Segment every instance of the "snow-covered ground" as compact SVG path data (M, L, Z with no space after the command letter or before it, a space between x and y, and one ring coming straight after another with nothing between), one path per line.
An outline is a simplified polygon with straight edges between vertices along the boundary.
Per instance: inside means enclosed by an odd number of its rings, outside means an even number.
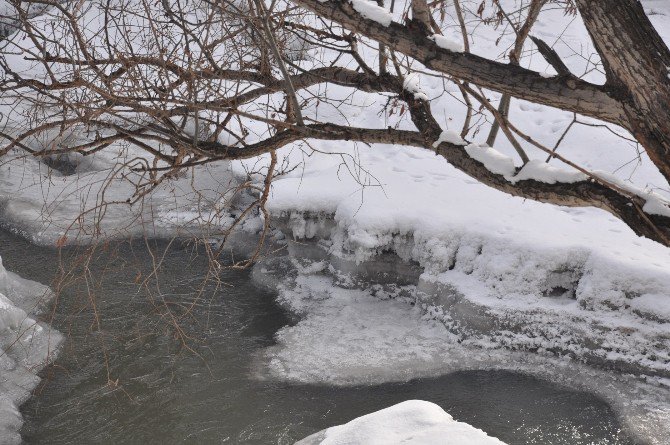
M289 238L314 244L315 262L297 264L294 277L279 282L279 300L302 317L300 322L277 333L278 344L259 360L261 377L336 384L376 383L445 373L461 369L514 369L597 393L614 405L626 425L653 444L670 435L670 383L670 249L635 235L626 225L604 211L591 208L563 208L513 197L478 184L426 149L313 141L309 147L300 142L279 151L288 172L274 181L268 207ZM115 170L138 153L121 146L90 158L69 159L75 174L62 174L36 159L16 153L0 162L0 213L4 224L45 245L148 233L153 236L181 234L213 236L230 222L228 196L237 179L267 160L261 158L241 163L209 165L163 184L139 206L131 207L124 203L135 192L133 174L122 176ZM551 147L562 137L559 153L589 170L603 172L631 185L670 197L670 186L623 130L581 117L573 124L573 114L513 99L510 118L522 130ZM580 19L551 8L542 14L532 33L550 43L574 72L595 83L604 80L591 58L593 51ZM330 85L329 97L342 99L337 110L329 104L312 105L304 112L335 123L412 128L408 120L383 109L386 98ZM460 131L464 113L457 88L440 78L416 73L411 78L411 89L427 98L445 130ZM347 272L389 253L416 267L416 279L406 286L352 287L366 280L348 280ZM471 50L486 57L503 60L513 36L509 33L498 41L498 30L478 24ZM651 20L666 40L670 40L670 4L664 0L646 0ZM554 73L536 52L526 51L521 64L548 75ZM513 156L514 149L500 134L494 148L506 156ZM648 376L643 379L584 366L582 362ZM474 142L485 141L489 124L484 122L480 131L467 137ZM459 30L451 16L445 39L457 39ZM535 165L547 155L528 145L527 150ZM575 173L554 159L548 165L564 169L562 175ZM463 2L475 11L480 1Z
M214 168L203 166L158 187L149 197L132 206L125 201L135 198L136 184L147 179L140 174L125 171L124 164L138 153L121 146L117 146L90 157L70 156L70 164L74 169L73 174L65 174L53 169L36 159L16 152L4 158L0 163L0 210L3 224L22 234L37 244L56 246L55 245L88 243L96 239L123 238L141 235L154 237L214 235L231 221L228 210L233 189L237 182L233 181L228 164L218 165Z
M53 330L32 318L50 299L51 293L48 287L32 281L24 279L4 268L0 258L0 443L9 445L22 442L18 432L22 424L22 417L17 407L27 399L40 380L37 374L56 354L62 338L61 334Z
M465 423L455 421L452 417L438 406L429 402L417 400L410 400L370 414L357 418L343 425L335 426L301 440L295 445L386 445L390 444L433 445L437 444L446 445L503 445L500 440L490 437L484 432Z

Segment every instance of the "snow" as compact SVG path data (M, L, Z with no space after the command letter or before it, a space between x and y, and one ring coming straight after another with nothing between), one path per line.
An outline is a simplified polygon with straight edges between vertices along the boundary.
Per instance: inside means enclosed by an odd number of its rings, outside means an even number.
M310 148L298 143L278 151L289 167L299 167L275 179L268 205L275 220L288 219L286 233L300 242L317 237L327 256L300 273L295 283L279 282L279 301L303 316L297 324L283 328L259 365L259 373L269 378L312 383L363 384L402 380L466 369L510 368L597 393L615 406L623 420L646 437L669 437L670 413L666 388L641 383L659 381L670 372L667 329L670 294L670 249L635 235L626 225L600 209L559 207L513 197L484 186L452 168L432 151L394 146L312 141ZM123 170L123 163L139 154L126 147L117 146L88 158L71 157L77 174L63 175L34 158L14 153L0 164L0 210L3 222L41 244L55 244L66 234L68 243L146 233L156 236L209 234L229 224L229 191L246 172L245 167L264 163L264 158L199 167L163 184L138 207L125 205L141 175ZM668 185L646 156L621 137L623 129L574 125L559 147L561 155L645 198L645 212L670 215ZM309 101L322 85L300 94L307 103L304 117L346 125L415 129L405 113L388 113L387 98L328 84L333 103ZM556 160L545 163L546 154L526 145L531 161L517 173L514 148L500 135L494 147L466 142L449 129L437 139L459 145L486 168L511 180L532 179L552 183L585 179ZM352 269L389 252L421 266L421 280L389 297L377 288L347 288L334 265L349 260ZM575 47L589 52L588 36L581 23L556 8L542 14L533 32L552 43L574 73L584 72L586 81L603 82L603 76L589 65L588 57L575 55ZM431 99L431 108L444 128L461 128L464 111L457 88L440 77L413 72L405 78L404 88L423 100ZM552 145L573 120L573 114L514 99L509 117L523 132ZM501 60L514 37L511 33L498 40L496 31L483 29L472 42L472 53ZM387 10L365 0L352 0L352 7L364 17L388 26L393 18ZM586 359L650 372L644 379L597 371L578 362ZM27 310L5 292L3 323L16 323ZM93 212L73 225L77 214L97 207L103 195L115 202L105 214ZM541 73L549 69L542 57L524 57L521 65ZM15 396L0 416L6 423L16 418ZM431 287L453 290L434 292L435 300L422 299L422 292ZM378 49L360 45L363 56L373 61ZM435 44L453 51L449 39L434 35ZM43 140L30 141L37 149L53 141L55 135L46 135ZM657 29L667 34L663 16L655 15ZM8 120L20 121L20 115L3 112ZM478 134L479 141L489 128L483 123ZM653 8L667 8L666 1L657 1ZM19 54L13 61L29 68ZM486 92L495 104L499 95Z
M645 314L649 314L666 322L670 323L670 299L663 295L655 294L645 294L635 298L631 303L632 310Z
M576 170L570 170L559 168L549 164L545 160L533 159L528 162L517 172L512 158L501 153L485 144L473 144L466 145L465 149L472 158L482 163L491 172L503 176L512 183L525 180L532 180L552 184L559 182L564 183L572 183L587 180L588 176Z
M420 85L420 75L417 73L409 73L405 78L403 82L403 89L409 92L414 94L414 98L420 100L428 100L428 96L421 90Z
M465 149L469 156L483 164L487 169L493 173L505 176L507 179L513 176L516 170L512 158L501 153L485 144L473 144L466 145Z
M436 148L443 142L445 142L456 145L467 145L467 142L463 140L459 133L452 130L444 130L440 135L438 139L433 143L433 147Z
M579 353L572 334L590 326L596 331L599 318L605 331L611 331L606 338L596 339L586 336L586 343L631 342L621 350L653 347L652 343L643 343L650 333L640 332L640 325L630 316L617 320L616 315L596 312L585 322L579 319L588 315L574 300L548 297L500 299L497 295L485 298L486 288L477 284L479 276L469 281L470 291L465 294L436 291L431 286L431 274L423 272L418 285L365 285L355 276L380 269L366 263L350 268L351 273L343 272L345 264L333 257L328 260L305 260L316 252L297 250L288 258L279 258L256 267L253 274L258 283L279 291L278 303L300 316L299 321L278 331L275 345L267 348L259 358L255 367L258 378L322 385L366 385L436 376L464 370L508 370L524 373L581 391L593 392L609 403L627 427L645 443L664 444L657 439L670 435L670 386L661 379L639 379L634 376L595 369L565 357L557 357L545 349L563 344L575 346L574 353ZM522 327L516 333L502 329L490 331L490 335L479 335L473 329L485 327L494 320L518 320ZM523 337L541 349L535 353L500 348L501 342L519 342ZM641 329L656 327L658 341L666 341L653 352L667 355L667 324L646 323ZM396 266L386 278L392 283L400 280L408 273ZM538 300L547 300L546 312L538 310ZM303 241L290 245L289 249L304 249ZM457 283L468 275L456 271L460 276L452 283ZM501 317L488 317L491 311L499 313ZM440 302L456 301L451 305L436 305ZM538 324L546 328L545 333L536 329ZM465 324L465 336L459 333Z
M643 196L646 200L645 204L642 208L643 211L650 214L654 214L663 216L670 217L670 202L659 195L655 193L651 192L646 192Z
M376 22L384 26L389 26L392 21L392 16L386 9L366 0L350 0L354 9L365 18Z
M535 159L525 164L523 168L509 181L514 182L532 179L536 181L552 184L559 183L572 183L587 180L588 176L577 170L569 170L555 167L541 160Z
M300 441L295 445L389 445L393 444L432 445L438 444L449 445L499 445L504 443L499 440L491 437L484 432L465 423L456 421L436 404L419 400L409 400L379 411L359 417L343 425L335 426Z
M26 235L35 243L53 246L63 239L66 244L88 243L97 238L120 238L149 233L156 237L203 235L229 224L230 216L224 210L232 198L230 193L236 184L228 163L220 163L215 166L203 166L192 169L185 174L161 185L144 199L132 205L126 202L136 194L136 185L146 179L146 174L124 171L124 165L138 153L121 146L112 147L110 151L90 157L71 158L76 164L76 172L72 175L63 175L51 169L37 159L19 153L5 157L0 165L0 214L5 224Z
M644 189L636 186L627 181L623 180L608 172L604 171L594 171L595 176L601 178L610 183L626 191L642 198L646 201L642 210L650 214L655 214L670 217L670 199L663 196L650 189Z
M52 297L48 287L21 278L5 269L0 258L0 444L21 444L19 430L23 422L18 406L27 399L39 381L37 374L55 355L62 340L62 336L34 319L34 314Z
M448 50L454 52L464 52L464 45L462 41L458 41L447 37L443 35L435 34L429 38L434 41L440 48Z

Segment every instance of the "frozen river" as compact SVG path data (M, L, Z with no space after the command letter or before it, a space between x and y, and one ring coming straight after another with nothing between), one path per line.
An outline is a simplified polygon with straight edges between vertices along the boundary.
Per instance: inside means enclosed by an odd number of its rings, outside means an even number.
M111 244L84 264L76 250L65 250L61 258L66 270L72 269L72 258L80 258L68 284L60 291L51 324L67 337L57 361L42 372L43 381L22 409L25 422L22 433L26 443L72 444L217 443L288 444L324 428L411 398L435 402L460 421L467 422L511 444L624 444L633 443L619 432L619 424L613 412L603 401L590 394L568 390L547 382L512 372L492 371L460 372L433 378L366 386L342 387L307 385L258 379L256 356L274 343L273 334L291 320L275 303L273 295L253 285L248 271L227 271L206 283L207 258L192 248L150 241L152 254L144 242ZM0 243L5 266L25 277L51 285L61 260L57 251L31 245L19 237L0 230ZM150 273L155 262L162 262L157 281Z

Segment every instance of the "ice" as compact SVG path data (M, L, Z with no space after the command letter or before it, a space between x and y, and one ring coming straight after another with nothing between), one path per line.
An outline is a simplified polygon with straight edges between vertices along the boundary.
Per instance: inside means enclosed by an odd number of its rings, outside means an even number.
M466 423L455 421L452 416L433 403L419 400L409 400L384 409L362 416L342 425L332 427L301 440L295 445L384 445L395 444L432 445L438 444L447 445L501 445L503 442Z
M22 403L28 398L32 390L39 382L37 372L55 356L62 339L61 334L36 321L33 317L36 312L52 296L48 287L18 277L4 268L0 258L0 444L17 444L21 442L19 430L23 422L18 407Z
M607 401L619 416L623 425L642 442L661 445L670 432L670 387L663 378L639 378L632 375L600 370L541 349L536 353L500 349L500 341L515 341L501 330L491 331L492 335L458 335L458 325L447 324L453 315L469 322L471 328L489 329L487 311L502 309L490 304L479 313L476 297L473 301L462 295L431 289L427 281L419 286L365 285L357 278L371 271L367 263L355 270L354 275L340 273L335 262L318 259L312 262L305 260L304 250L298 258L280 259L258 266L254 273L266 286L279 291L278 302L301 317L296 324L282 328L276 335L277 344L266 349L258 359L256 368L259 378L316 384L345 385L375 384L441 375L464 370L509 370L527 374L578 390L592 392ZM559 313L554 319L541 319L541 324L553 330L544 339L563 341L559 319L568 317L560 313L564 303L557 301L551 304ZM507 319L516 312L534 312L533 303L522 299L501 317ZM457 301L453 312L443 310L429 294ZM528 332L532 337L535 326L529 324L517 333ZM401 272L386 278L390 282L402 279ZM567 330L580 328L565 320ZM614 331L612 337L625 336L622 332ZM327 246L316 247L324 252ZM287 268L292 263L293 271Z
M297 325L284 327L276 335L277 345L266 351L268 377L305 382L324 383L339 385L409 380L414 377L436 375L444 371L445 358L450 356L450 335L438 321L423 320L420 308L409 310L406 304L398 301L380 301L363 290L334 287L331 278L324 275L299 276L294 290L282 285L278 301L293 311L304 315Z

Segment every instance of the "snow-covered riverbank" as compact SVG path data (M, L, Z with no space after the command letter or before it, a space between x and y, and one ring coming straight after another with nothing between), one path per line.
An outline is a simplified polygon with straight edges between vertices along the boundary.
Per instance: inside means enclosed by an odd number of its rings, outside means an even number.
M4 268L0 258L0 443L8 444L21 443L21 438L18 432L23 422L18 407L27 399L40 380L37 374L46 364L55 358L62 339L61 334L43 323L36 321L35 316L51 298L52 294L48 287L33 281L24 279Z

